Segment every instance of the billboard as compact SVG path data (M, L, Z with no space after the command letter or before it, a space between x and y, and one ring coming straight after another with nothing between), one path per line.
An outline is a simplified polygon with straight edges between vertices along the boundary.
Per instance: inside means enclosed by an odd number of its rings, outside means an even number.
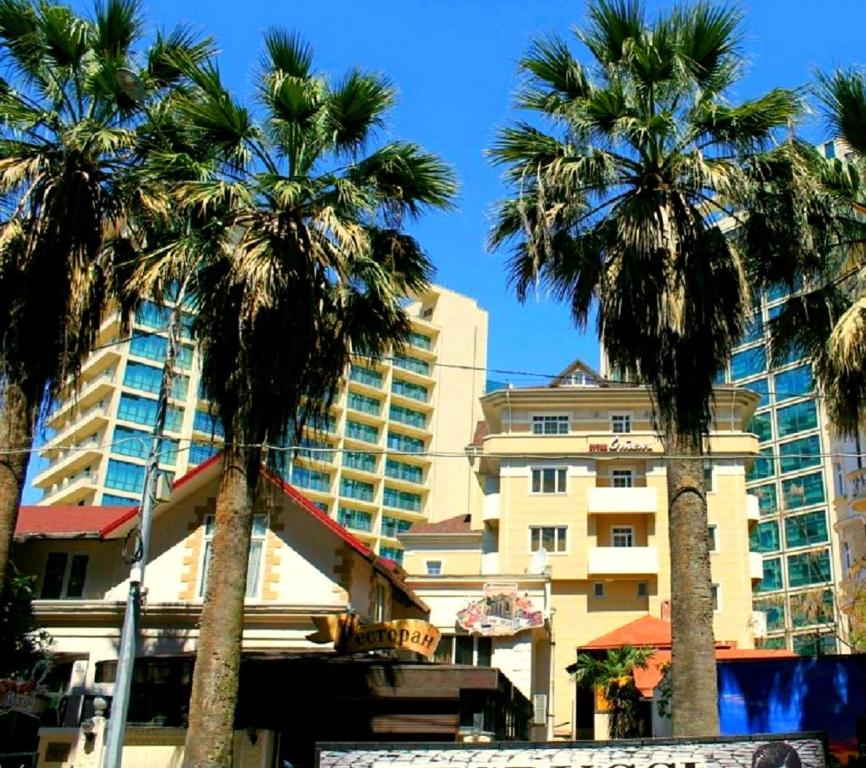
M685 739L633 740L602 742L551 742L539 743L517 742L442 744L393 743L389 744L320 744L317 749L317 768L443 768L448 765L458 765L462 768L625 768L826 768L826 754L822 735L817 733L746 736L703 740Z
M544 626L543 611L536 608L528 596L520 594L516 583L489 583L484 585L483 596L478 600L473 601L457 614L457 624L468 633L486 636L509 636L525 630Z

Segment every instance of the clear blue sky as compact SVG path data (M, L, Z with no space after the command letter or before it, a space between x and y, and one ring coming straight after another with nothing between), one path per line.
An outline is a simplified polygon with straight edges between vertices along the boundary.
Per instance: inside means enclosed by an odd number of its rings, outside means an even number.
M226 83L244 97L251 94L263 30L274 24L298 31L315 47L317 67L336 76L354 65L388 74L399 90L399 102L386 129L387 135L416 141L445 158L458 172L462 184L456 211L428 217L413 228L438 268L437 280L448 287L474 297L490 312L489 367L555 373L576 356L598 365L598 346L593 329L582 335L573 328L566 308L541 296L521 306L507 287L503 269L504 253L488 254L484 247L491 205L503 192L499 170L491 167L483 156L498 128L514 116L510 103L515 86L515 63L534 36L551 32L566 33L584 18L586 3L557 0L296 0L280 3L257 0L143 0L149 24L166 29L181 21L215 37L221 50L220 65ZM755 0L739 5L745 15L745 54L749 65L738 97L749 97L774 86L799 86L806 83L815 69L866 62L866 3L861 0ZM816 140L823 138L820 125L813 125L809 133Z
M413 228L438 268L437 282L474 297L490 314L489 367L550 374L557 372L577 356L597 366L599 346L592 327L584 335L574 329L566 308L540 296L521 306L507 288L503 265L504 254L488 254L483 247L492 203L503 194L499 170L490 167L483 154L494 138L496 128L515 116L510 104L515 85L515 63L534 36L552 32L565 33L584 19L585 3L559 0L296 0L280 3L257 0L143 0L149 25L166 29L181 21L215 37L221 50L220 65L226 83L244 98L251 94L263 30L276 24L299 32L315 47L318 69L338 76L353 65L387 74L399 88L399 102L386 129L386 135L416 141L445 158L458 172L462 187L455 211L428 217ZM808 83L815 69L866 63L866 2L862 0L757 0L743 5L747 71L735 98L747 98L775 86L797 87ZM815 120L804 128L807 136L815 142L824 139L822 126ZM525 385L539 380L491 373L490 378L509 379ZM89 8L91 3L75 1L76 7Z
M457 170L462 184L457 211L427 218L414 229L438 267L438 282L474 297L490 312L489 367L552 373L578 355L594 366L598 363L598 347L593 330L582 336L572 326L566 308L541 297L520 305L506 287L502 254L486 254L484 244L491 204L503 193L499 171L488 164L482 152L492 142L496 128L513 116L510 103L515 84L515 63L533 36L554 31L565 33L584 18L586 3L557 0L354 0L296 0L284 3L249 0L228 3L224 0L144 0L149 22L166 28L181 20L215 36L221 50L221 69L228 84L241 94L250 94L263 30L274 24L297 30L315 46L318 68L335 75L354 65L387 73L399 88L399 103L386 130L392 136L414 140L441 154ZM737 97L748 97L774 86L798 86L808 82L814 69L866 61L866 3L861 0L827 0L817 3L804 0L757 0L740 6L745 13L745 52L749 67ZM820 140L821 125L813 125L811 135Z

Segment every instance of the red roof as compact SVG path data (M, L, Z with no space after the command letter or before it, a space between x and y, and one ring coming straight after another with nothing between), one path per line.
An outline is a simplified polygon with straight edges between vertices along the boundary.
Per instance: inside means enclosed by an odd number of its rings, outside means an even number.
M621 647L627 645L639 647L670 648L672 640L670 622L647 615L625 625L582 646L579 650L601 650Z
M469 514L463 514L437 522L415 522L407 531L408 534L431 534L431 535L472 533L471 526L471 518Z
M135 516L138 510L138 506L22 506L19 510L15 531L15 538L68 537L106 538L110 533Z

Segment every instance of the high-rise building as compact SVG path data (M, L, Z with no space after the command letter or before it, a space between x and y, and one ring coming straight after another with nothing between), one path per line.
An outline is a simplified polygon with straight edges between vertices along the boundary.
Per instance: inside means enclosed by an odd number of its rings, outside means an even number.
M479 399L484 390L487 346L487 313L472 299L435 285L407 305L413 329L405 349L376 363L360 358L351 363L327 419L309 428L296 457L289 454L284 474L315 503L384 556L400 560L403 554L396 536L418 520L426 520L432 509L446 511L469 496L472 474L464 460L435 460L436 454L461 454L482 414ZM131 341L120 341L120 318L113 314L103 323L96 350L82 366L80 389L61 397L45 421L50 433L41 454L50 462L34 479L34 485L43 491L42 505L81 505L134 504L140 499L166 348L167 309L146 301L135 314ZM170 477L181 476L219 450L222 427L199 393L199 353L190 336L191 313L184 313L181 348L172 390L160 467Z

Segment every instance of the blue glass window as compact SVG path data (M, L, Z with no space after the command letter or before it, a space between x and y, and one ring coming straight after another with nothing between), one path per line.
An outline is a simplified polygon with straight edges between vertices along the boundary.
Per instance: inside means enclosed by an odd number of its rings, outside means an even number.
M763 559L763 579L755 588L756 592L761 592L779 589L783 587L781 558L775 558Z
M389 413L389 419L422 429L426 427L427 415L421 412L395 405L391 405Z
M775 472L775 464L772 447L768 447L760 450L759 455L753 460L752 464L747 471L746 477L747 481L752 481L765 479L772 476Z
M780 464L780 472L787 473L804 469L822 464L820 439L817 434L779 444Z
M134 335L130 343L130 353L137 356L160 362L164 361L167 354L168 346L168 342L166 338L150 334L144 335Z
M751 420L746 430L747 432L751 432L757 435L760 442L766 442L772 439L772 420L770 411L762 413L755 414Z
M782 481L782 492L785 508L791 510L814 504L824 503L825 499L825 494L823 478L820 472L810 474Z
M764 330L762 318L759 311L751 316L745 324L744 333L740 343L745 344L758 341L762 338Z
M375 455L362 452L350 451L346 451L343 456L343 466L369 472L375 472L377 460Z
M412 524L410 521L383 515L381 525L381 533L383 536L394 537L408 530Z
M346 437L365 442L373 443L377 443L379 439L379 431L377 427L363 423L347 420L346 425Z
M126 497L118 495L104 493L102 497L101 504L104 506L137 506L139 503L139 499Z
M132 464L125 462L110 459L108 463L108 468L105 483L105 487L113 489L127 491L133 493L140 494L143 488L145 473L145 467L141 465Z
M372 502L374 495L374 488L373 484L345 477L341 477L340 484L340 495L364 501Z
M805 585L828 582L831 578L829 551L825 549L818 552L809 552L787 556L789 585L791 588Z
M383 378L379 372L373 370L353 363L350 368L350 372L349 376L350 380L359 382L368 386L379 388L381 387Z
M188 460L191 465L197 465L205 462L218 452L219 448L215 444L198 441L192 441L190 445Z
M424 440L389 431L387 438L387 447L402 452L423 452L425 444Z
M807 396L813 392L811 373L809 365L803 365L785 372L774 375L775 387L775 395L778 402L795 397Z
M114 431L112 446L112 453L146 459L150 452L153 437L152 433L141 430L130 429L122 426L117 426ZM160 464L174 465L177 461L178 441L173 439L163 438L160 444L160 454L158 460Z
M793 548L824 543L829 541L826 513L823 509L801 515L789 516L785 519L785 533L787 548Z
M224 436L224 430L221 422L218 416L213 416L209 413L205 411L195 410L193 425L194 430L210 435Z
M162 369L139 363L128 361L126 367L123 384L128 387L156 394L160 391L162 379ZM172 378L171 396L176 399L185 399L187 395L189 376L177 375Z
M764 553L777 552L780 548L780 536L778 523L774 521L766 521L758 524L753 530L750 536L750 551Z
M355 410L373 415L377 415L380 413L381 405L380 401L375 398L349 391L347 399L347 407Z
M383 499L383 505L416 512L421 512L421 498L420 494L416 494L405 491L397 490L386 486L384 490Z
M733 381L736 381L766 372L766 351L765 346L761 345L756 347L747 349L732 355L731 360L731 377Z
M300 447L296 455L300 458L304 458L317 461L331 463L333 458L333 446L326 442L305 437L300 440Z
M778 510L777 495L776 487L774 483L748 488L748 492L758 498L761 517L775 514Z
M814 401L810 400L779 408L776 412L776 419L779 436L784 437L795 433L815 429L818 425L817 407Z
M428 398L428 389L421 385L395 378L392 380L392 392L399 395L422 402L427 402Z
M293 466L291 474L291 482L295 485L307 489L317 490L323 492L328 492L330 485L330 476L326 473L298 466Z
M383 558L391 560L401 565L403 561L403 550L397 548L380 546L379 556Z
M425 361L409 355L395 355L393 358L393 366L424 375L429 375L430 365Z
M785 605L782 599L754 601L754 610L762 611L766 614L767 628L770 631L781 630L785 628Z
M120 398L117 418L123 420L152 427L156 423L158 401L125 393ZM166 416L165 428L170 431L179 432L182 424L184 408L169 407Z
M423 479L423 471L421 467L398 461L391 459L386 460L385 475L389 477L415 483L422 483Z
M758 405L759 408L766 406L770 403L769 388L767 379L765 378L749 382L743 385L743 387L760 395L760 399Z
M417 347L427 350L431 350L432 342L431 337L418 332L410 332L407 336L409 343Z
M372 531L372 515L366 512L341 506L338 510L338 522L346 528L367 532Z

